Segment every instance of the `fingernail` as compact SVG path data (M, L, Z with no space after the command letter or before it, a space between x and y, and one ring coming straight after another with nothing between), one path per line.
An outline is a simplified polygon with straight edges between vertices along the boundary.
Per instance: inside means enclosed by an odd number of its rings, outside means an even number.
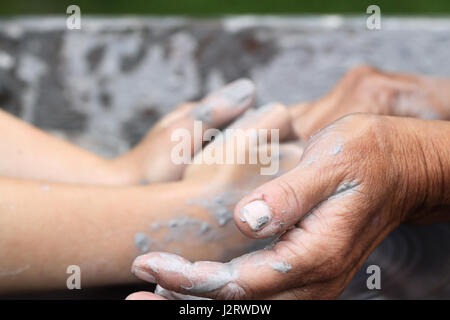
M151 283L157 283L156 279L154 276L142 269L134 266L132 269L132 273L138 278Z
M272 213L270 208L265 201L261 200L257 200L252 202L251 202L246 205L242 207L240 211L242 215L242 217L248 224L253 231L258 231L262 229L270 220L272 216Z
M229 102L231 107L241 107L248 104L253 97L255 93L255 85L251 80L247 79L240 79L233 82L217 93L221 96L220 97Z
M247 79L241 79L231 83L227 86L220 90L211 94L201 101L202 102L191 111L195 119L202 121L210 125L213 121L212 117L213 109L219 106L224 106L227 108L234 108L239 109L250 104L254 96L256 90L253 82Z

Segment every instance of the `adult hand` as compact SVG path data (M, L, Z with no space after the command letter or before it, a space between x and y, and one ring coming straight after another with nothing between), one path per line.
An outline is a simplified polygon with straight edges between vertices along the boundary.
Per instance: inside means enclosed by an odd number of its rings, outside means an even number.
M404 221L420 221L431 217L441 220L449 219L450 194L450 126L448 122L359 114L342 118L319 132L310 139L297 167L284 175L263 185L252 192L237 204L234 214L236 226L246 235L252 238L265 238L280 235L272 247L242 256L227 263L207 262L190 262L177 255L155 252L138 257L133 264L133 269L150 276L153 282L168 290L190 295L220 299L252 299L256 298L281 299L337 298L371 252L389 233ZM158 297L150 293L136 293L128 298L151 299Z
M345 115L357 112L427 119L433 119L450 120L450 80L416 75L403 74L383 72L367 66L361 66L355 68L346 74L340 82L325 96L317 101L309 103L303 103L292 107L291 111L293 118L293 126L297 135L301 138L307 140L310 135L341 117Z
M267 144L265 140L256 141L254 138L261 134L275 130L281 140L288 135L291 121L287 108L279 104L271 104L256 110L252 109L231 126L235 131L226 130L225 134L218 136L194 157L193 163L187 166L181 181L173 184L171 208L181 207L177 199L182 198L183 203L178 217L172 214L167 217L162 213L157 221L157 228L150 233L152 238L162 235L167 231L166 239L173 236L175 240L164 244L164 246L154 245L151 249L160 251L177 252L192 259L207 259L224 261L247 252L252 248L264 246L267 242L259 243L246 237L238 230L233 222L233 210L238 201L252 190L296 166L302 154L302 147L295 143L277 145L279 141L273 141L277 137L269 136L273 143ZM190 148L189 140L182 144ZM250 162L251 157L256 161ZM242 158L245 162L238 162ZM161 226L168 226L163 230Z

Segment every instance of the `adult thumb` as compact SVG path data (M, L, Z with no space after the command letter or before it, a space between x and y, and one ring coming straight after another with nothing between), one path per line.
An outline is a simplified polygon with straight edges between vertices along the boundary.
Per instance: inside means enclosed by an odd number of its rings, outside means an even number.
M235 207L234 215L234 219L237 226L244 234L252 238L264 238L273 236L282 233L297 223L314 208L319 204L334 194L340 182L340 176L337 170L321 170L320 165L305 166L300 163L297 167L285 174L259 187L241 200Z

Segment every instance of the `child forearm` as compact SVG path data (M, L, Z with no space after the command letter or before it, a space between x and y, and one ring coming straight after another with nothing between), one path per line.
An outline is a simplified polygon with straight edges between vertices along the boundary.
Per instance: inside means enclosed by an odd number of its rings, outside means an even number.
M255 88L252 82L242 78L209 95L199 102L182 104L164 117L154 126L138 145L128 152L114 159L105 159L46 133L4 112L0 111L0 176L61 182L97 185L130 185L149 182L155 183L180 180L186 165L175 164L171 158L172 148L178 143L171 140L173 130L182 130L189 132L193 138L191 142L192 156L198 151L203 143L203 132L209 128L221 128L241 114L251 106L255 95ZM195 134L196 124L201 120L200 134Z
M201 188L191 183L183 182L151 186L113 188L38 182L15 179L0 179L0 225L2 230L0 234L0 292L40 289L65 288L69 276L66 272L69 265L79 266L81 270L81 286L86 287L95 285L124 283L134 281L134 277L130 274L130 265L136 256L150 250L161 250L179 253L194 260L220 260L228 250L242 249L248 242L237 232L232 222L221 228L204 208L196 205L196 200L205 195Z
M106 159L89 152L67 142L52 136L0 110L0 152L1 156L0 165L0 175L4 176L21 178L74 183L109 185L121 185L139 183L137 168L122 162Z

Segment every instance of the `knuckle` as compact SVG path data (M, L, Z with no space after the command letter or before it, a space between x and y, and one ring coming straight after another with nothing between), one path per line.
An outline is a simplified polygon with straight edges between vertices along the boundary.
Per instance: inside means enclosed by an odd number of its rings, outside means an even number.
M344 269L345 270L344 266L345 264L345 257L340 253L339 253L329 257L328 266L328 272L326 275L331 278L335 278L341 275Z
M350 73L354 74L363 75L372 74L378 71L377 70L377 69L369 65L365 64L361 64L351 69Z
M355 84L359 82L361 80L368 77L369 76L374 74L378 71L376 69L370 66L366 65L360 65L353 68L344 76L343 81L346 83Z
M287 299L294 300L300 300L309 299L313 298L311 296L310 290L307 289L309 288L305 288L299 287L301 288L294 288L287 292Z
M352 250L351 237L343 237L330 234L330 230L328 227L328 231L321 232L316 235L321 239L315 243L314 250L316 258L314 265L314 269L312 269L312 279L316 281L327 281L336 279L345 274L351 264L351 259L349 259Z
M215 299L220 300L231 300L250 299L251 295L248 290L244 290L244 288L238 284L234 282L230 282L218 290L215 295Z
M375 68L369 65L365 64L362 64L352 68L349 72L349 74L351 74L355 76L364 76L374 74L378 72L379 71Z
M375 114L367 113L353 113L344 116L338 121L343 127L347 128L349 133L355 133L355 129L361 128L360 132L366 132L374 130L379 130L384 126L385 120L380 116ZM353 134L350 136L354 136Z
M399 98L399 90L393 83L385 73L366 73L357 77L359 78L354 77L353 84L351 90L353 95L354 101L363 105L369 105L368 109L365 111L376 114L392 114L392 105L395 105Z
M390 125L386 118L375 114L358 113L348 115L341 119L339 126L339 131L341 131L343 150L340 160L344 161L353 160L347 164L359 172L361 168L361 164L366 164L370 167L374 160L381 160L379 154L384 154L389 148Z
M296 193L296 188L288 181L281 179L276 183L276 189L278 189L278 193L277 191L278 196L281 201L281 203L284 203L287 208L290 208L290 210L296 211L300 209L300 204L297 192Z
M319 276L321 280L331 280L337 278L343 274L346 270L345 266L346 258L344 254L340 251L330 250L328 248L326 256L322 264L318 267L316 272Z
M355 112L357 113L353 113L346 115L342 118L340 119L346 119L347 121L354 122L365 122L372 118L372 114L360 112Z

